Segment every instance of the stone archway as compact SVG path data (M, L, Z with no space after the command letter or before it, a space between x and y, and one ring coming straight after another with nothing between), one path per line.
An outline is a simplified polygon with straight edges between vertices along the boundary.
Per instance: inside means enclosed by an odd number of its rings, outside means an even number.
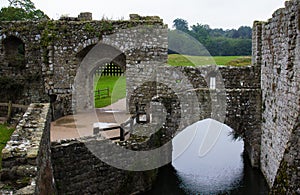
M91 44L93 45L90 45L84 48L75 55L75 56L77 60L79 66L80 64L84 58L91 50L96 44Z
M120 76L124 74L126 70L126 57L124 53L121 53L121 54L117 56L113 59L109 60L103 64L99 64L99 66L94 68L93 73L99 75L99 76L103 75L108 76Z
M7 66L16 69L20 69L24 68L26 63L25 58L25 46L24 42L20 39L14 36L10 36L8 37L2 41L3 47L2 52L4 56L4 60Z
M27 74L24 70L26 66L25 49L25 45L23 41L19 38L15 36L9 36L3 40L2 43L0 59L0 73L1 77L0 82L0 93L2 100L7 101L11 100L15 102L19 99L22 94L25 87L25 82L23 81L27 78L26 75Z
M125 98L126 92L126 76L125 72L126 68L126 58L125 54L121 53L121 54L117 56L113 59L108 58L98 63L90 73L90 77L93 78L94 100L94 108L100 108L112 104L121 99ZM119 109L124 110L127 105L122 105Z
M9 36L3 40L2 43L4 47L4 51L6 55L16 54L20 54L24 55L25 53L25 45L23 41L19 38L15 36Z
M75 100L76 104L73 110L76 111L86 111L94 108L94 91L93 93L94 85L94 76L95 72L99 67L103 67L109 62L114 62L125 71L126 69L126 56L119 50L111 46L105 44L99 43L92 48L83 57L78 69L75 79L74 84L73 99Z

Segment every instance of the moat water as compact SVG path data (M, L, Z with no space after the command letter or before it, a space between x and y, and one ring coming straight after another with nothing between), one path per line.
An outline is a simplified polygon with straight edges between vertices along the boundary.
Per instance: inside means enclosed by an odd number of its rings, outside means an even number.
M244 144L242 140L233 138L232 129L227 126L210 119L208 119L194 124L177 135L173 140L173 148L172 163L159 169L158 177L151 191L144 194L148 195L167 194L173 195L180 194L244 194L268 194L268 186L261 172L257 169L251 167L249 159L244 153Z

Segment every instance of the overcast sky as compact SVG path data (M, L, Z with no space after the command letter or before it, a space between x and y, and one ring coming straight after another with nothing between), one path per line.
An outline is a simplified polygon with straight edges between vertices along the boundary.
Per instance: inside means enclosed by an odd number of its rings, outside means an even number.
M77 16L80 12L84 12L88 11L93 13L93 19L100 19L104 16L108 18L117 19L128 19L130 13L136 13L140 15L158 15L168 24L170 29L172 26L172 21L177 18L181 18L187 20L190 26L197 23L210 25L213 28L221 28L226 29L237 28L240 26L252 26L254 20L266 20L271 17L273 12L277 9L284 6L284 0L180 0L153 0L149 1L143 0L32 0L37 8L45 12L50 18L57 19L62 15ZM7 6L7 0L0 0L0 6Z

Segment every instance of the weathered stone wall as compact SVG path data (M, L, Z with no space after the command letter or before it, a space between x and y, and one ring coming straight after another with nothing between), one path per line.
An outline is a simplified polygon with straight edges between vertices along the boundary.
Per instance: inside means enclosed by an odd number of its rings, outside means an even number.
M271 194L300 194L300 151L299 153L300 143L299 139L300 137L300 114L298 114L297 120L294 127L293 127L289 142L288 143L283 157L280 163L280 164L272 189Z
M130 159L126 154L116 154L110 148L107 140L102 140L97 137L89 137L73 140L64 140L57 142L53 142L51 148L54 173L58 194L134 194L149 190L157 174L157 170L143 171L127 171L116 168L102 161L100 156L104 155L108 158L114 155L116 156L116 160L124 164L129 163ZM124 142L125 145L131 143ZM144 151L148 148L143 147Z
M155 136L151 136L149 144L156 147L157 137L160 146L170 140L176 131L181 130L199 120L206 118L212 118L228 125L244 137L246 150L254 166L260 166L273 192L292 193L299 192L299 119L300 105L299 101L300 65L300 37L299 0L286 1L286 7L275 12L269 22L255 22L253 28L253 65L245 67L218 67L214 66L196 67L172 67L164 65L167 59L167 28L159 17L142 17L132 14L129 21L91 21L91 14L83 14L78 18L63 18L57 21L21 22L1 22L0 27L0 93L2 101L12 100L18 103L28 104L32 102L51 102L52 117L57 118L72 112L72 103L78 110L93 108L93 84L92 75L96 68L107 62L113 61L126 70L127 82L127 100L129 112L134 113L136 103L146 103L152 112L152 123L162 130ZM124 186L114 178L121 177L123 183L133 178L141 178L140 172L133 176L111 167L96 159L78 139L61 143L55 143L52 148L59 191L66 192L60 186L70 186L66 191L72 193L79 192L80 188L76 187L73 182L85 189L87 193L99 192L104 188L94 185L92 189L87 188L91 183L80 180L86 174L75 168L76 160L89 163L85 171L91 174L96 183L97 178L105 184L102 168L110 172L112 179L121 190ZM16 168L4 168L1 179L17 183L16 186L25 187L29 180L25 174L31 174L35 165L22 148L27 147L26 143L21 144L20 154L4 150L4 164L11 166L16 164ZM11 43L23 42L25 50L18 53L23 55L19 62L9 59L19 49L6 43L11 37L15 38ZM38 163L45 164L45 172L50 173L49 153L42 157L38 156ZM32 126L29 120L21 127L31 132L37 126L33 119ZM216 77L216 89L208 89L210 77ZM46 134L43 138L45 142L39 150L49 151ZM18 163L30 163L25 172ZM84 153L81 157L72 152L78 150ZM107 193L115 193L114 189L108 189ZM143 190L146 182L139 184ZM22 182L19 177L27 178ZM19 147L12 146L12 151ZM66 166L61 168L62 161ZM42 187L35 192L43 191ZM74 93L77 97L72 101ZM63 175L59 173L66 170ZM76 78L80 72L80 78ZM69 164L68 160L74 164Z
M108 62L113 61L121 54L125 54L125 59L117 64L125 69L142 61L151 61L163 58L166 62L167 56L167 46L161 47L161 45L166 45L166 37L167 29L161 19L153 17L143 18L139 20L132 19L127 21L49 21L46 26L46 41L47 48L43 66L46 72L45 83L45 89L49 95L53 97L54 115L54 119L72 112L72 93L75 85L76 94L80 94L73 103L79 102L77 106L73 105L76 109L81 110L94 107L93 84L93 74L96 68ZM78 74L81 70L84 75ZM88 89L84 91L77 90Z
M207 118L211 118L223 122L231 127L239 134L245 138L245 148L249 155L253 166L259 167L260 147L260 139L261 133L260 129L261 121L261 101L260 78L260 69L255 66L239 67L208 66L188 67L172 67L157 63L157 65L153 64L147 64L141 65L142 69L132 69L130 74L139 76L138 78L134 77L128 77L127 87L128 91L132 91L127 97L129 104L129 111L134 114L136 110L136 104L144 104L153 109L149 111L154 118L153 125L160 124L164 135L164 143L172 139L176 131L180 131L184 129L188 126L200 120ZM208 89L210 77L216 77L216 89ZM158 104L158 106L153 106L153 104Z
M73 101L74 104L79 101L84 108L92 108L94 103L93 96L93 74L96 68L103 65L108 62L114 61L125 70L142 62L157 61L167 61L167 27L159 17L143 17L136 15L131 15L131 19L127 21L110 21L106 20L96 21L92 21L90 14L84 13L77 18L63 18L57 21L49 20L34 22L30 21L22 22L0 22L0 78L1 88L0 92L2 101L12 100L17 103L26 104L33 102L51 102L53 113L53 118L72 113L72 92L74 92L74 85L76 76L80 70L89 70L86 74L88 78L79 87L88 88L88 93L82 95L87 101L81 103L81 99ZM16 56L13 57L14 61L10 63L9 59L11 56L7 50L9 49L11 44L5 44L11 37L16 38L22 42L25 50L18 53L18 46L13 48L16 55L21 56L22 63L16 62ZM84 60L86 55L91 51L95 45L100 46L92 51L98 54L97 56L91 54L89 59ZM125 55L124 62L118 62L118 56L121 54Z
M1 184L0 192L5 193L10 193L7 191L12 191L17 194L53 194L56 192L53 178L50 150L50 108L49 104L31 104L16 128L5 148L2 151L2 169L0 174L1 178L0 184Z
M15 103L28 105L32 102L44 102L49 100L45 93L42 76L41 45L40 41L42 32L39 27L41 23L35 22L1 22L0 27L0 93L2 102L7 102L11 100ZM13 50L15 51L6 51L14 45L14 41L8 41L11 37L20 41L24 44L24 51L22 51L23 55L18 55L18 44ZM9 56L7 53L14 53L17 55ZM4 46L6 42L6 47Z
M299 142L299 136L297 132L297 119L300 109L299 99L300 95L299 85L300 81L299 48L300 17L299 13L300 7L299 1L294 0L285 2L285 7L276 11L268 22L254 22L253 44L253 54L254 62L261 67L262 109L262 121L261 160L261 169L271 188L273 185L277 174L287 173L283 180L277 177L277 184L286 186L281 192L294 194L297 188L299 192L299 182L295 182L299 176L298 174L299 170L299 147L290 146L290 144ZM285 182L290 185L279 184Z
M140 65L144 63L150 64L154 61L167 62L167 30L166 26L159 24L155 25L148 25L146 26L140 25L126 29L120 29L112 34L104 35L102 40L93 49L82 62L75 81L76 96L77 106L78 104L77 110L83 110L89 108L93 108L94 97L92 92L93 88L93 81L91 76L96 67L108 60L111 60L117 57L121 54L125 54L125 65L126 75L127 83L139 81L134 80L139 78L140 74L136 74L132 75L131 73L141 69ZM127 90L127 94L132 92ZM89 80L85 78L91 78Z

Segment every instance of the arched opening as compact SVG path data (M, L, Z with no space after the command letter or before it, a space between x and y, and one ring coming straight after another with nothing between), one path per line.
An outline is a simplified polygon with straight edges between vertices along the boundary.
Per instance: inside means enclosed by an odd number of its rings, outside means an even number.
M97 109L96 101L106 99L108 99L110 104L119 99L113 99L118 97L118 88L121 84L120 83L124 84L123 88L122 98L125 98L126 94L126 79L124 75L126 68L126 55L114 47L104 44L99 43L97 44L88 46L79 51L74 57L68 61L69 64L73 64L77 66L74 81L72 84L72 108L74 112L72 116L61 117L59 121L55 121L55 125L59 128L59 125L68 128L68 132L73 132L73 134L68 137L70 135L64 135L52 128L52 140L60 139L81 137L93 135L95 125L104 128L102 125L111 125L118 126L129 118L125 112L120 112L120 117L115 117L115 113L111 112L112 110L107 108L103 109ZM114 132L108 132L107 138L115 137L115 135L118 130ZM55 104L62 104L57 96ZM97 91L100 90L101 95L98 97ZM122 106L126 108L125 100ZM119 78L123 76L123 80ZM106 92L105 88L109 88ZM57 120L60 117L56 117Z
M264 179L263 175L257 170L251 167L251 164L244 152L244 143L242 139L238 139L234 137L234 130L224 124L211 119L205 119L189 126L174 137L172 141L173 148L172 155L172 164L164 167L159 171L158 178L153 188L148 194L153 194L157 193L164 194L256 194L268 192L268 186ZM168 188L168 191L163 190Z
M126 79L125 75L126 65L126 57L124 53L122 53L112 59L107 57L104 61L95 67L91 74L92 74L94 86L94 104L95 108L102 108L110 105L119 101L122 101L121 105L118 109L122 110L126 110L126 105L125 101L126 93Z
M94 65L89 75L92 79L93 77L94 104L96 108L101 108L109 105L121 99L125 98L126 92L126 80L125 76L126 64L126 58L125 54L118 51L114 48L110 46L102 44L99 44L96 49L99 54L96 59L93 60ZM90 45L80 51L76 55L77 61L79 65L87 54L92 50L95 45Z
M93 87L93 104L95 108L101 108L109 105L125 97L126 93L126 80L125 76L126 64L126 58L125 54L113 47L105 44L99 44L95 45L90 45L78 52L76 56L78 64L81 64L82 69L84 65L89 78L91 87Z
M7 64L8 67L12 67L19 68L19 69L24 68L26 64L25 59L25 45L22 40L14 36L9 36L8 38L4 39L2 43L3 43L5 60Z
M22 93L24 92L25 84L24 80L25 78L24 73L25 73L24 69L26 65L25 54L25 45L22 40L14 36L9 36L3 40L2 43L0 59L0 96L2 97L2 101L8 102L9 101L16 102L23 98ZM24 103L23 100L18 103Z
M243 160L242 155L244 147L244 144L242 140L234 140L231 134L233 134L233 130L229 127L212 119L207 119L193 124L177 135L173 140L172 166L176 169L178 176L185 187L184 190L192 194L200 193L201 194L217 194L227 192L237 187L241 181L243 176ZM186 147L182 147L183 143ZM187 140L191 140L188 143Z

